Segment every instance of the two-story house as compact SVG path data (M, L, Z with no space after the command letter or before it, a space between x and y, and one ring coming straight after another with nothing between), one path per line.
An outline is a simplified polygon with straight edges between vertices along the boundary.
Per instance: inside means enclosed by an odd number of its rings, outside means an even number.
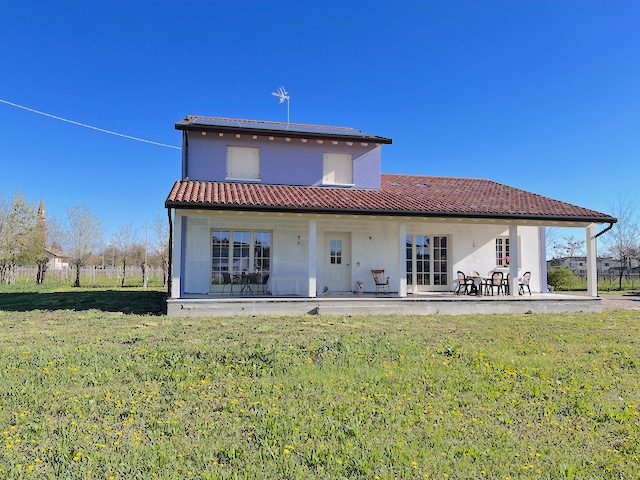
M517 294L516 281L526 271L531 272L531 291L544 293L546 286L544 226L569 226L585 228L589 255L595 268L595 224L612 223L617 220L605 214L482 179L424 176L381 173L381 151L393 140L349 128L192 116L188 116L175 125L182 133L182 179L175 183L166 201L172 228L171 300L200 296L215 299L236 292L312 298L355 291L360 283L366 293L376 290L370 270L384 269L392 295L402 298L420 292L452 292L457 271L476 271L484 275L495 269L502 269L514 284L510 294ZM256 288L241 284L250 273L265 283ZM595 296L595 285L590 284L590 293Z

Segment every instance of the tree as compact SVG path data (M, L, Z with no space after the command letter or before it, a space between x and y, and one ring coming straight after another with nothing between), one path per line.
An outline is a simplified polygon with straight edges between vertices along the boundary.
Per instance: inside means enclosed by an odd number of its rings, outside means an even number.
M152 247L154 255L158 257L163 273L163 286L167 285L169 254L169 237L167 220L158 215L151 226L152 234Z
M622 290L622 279L626 270L629 266L631 259L636 258L640 255L640 239L637 216L635 209L635 205L628 195L618 197L616 201L609 203L609 208L611 215L617 218L618 220L604 238L604 242L607 247L610 254L619 264L619 289Z
M558 242L553 245L553 249L557 258L559 253L564 256L569 258L569 267L572 272L573 270L573 260L576 256L580 256L584 252L583 250L585 242L584 240L576 240L573 236L563 238L563 243Z
M36 218L36 207L34 203L27 201L22 193L18 192L11 198L0 196L0 282L8 283L15 283L15 269L17 265L33 263L42 253L44 246L38 233Z
M64 234L67 253L76 269L76 276L74 287L80 287L80 270L86 263L89 259L93 251L96 251L102 245L103 233L101 223L98 217L90 211L87 205L79 205L77 206L67 207L67 216Z
M137 241L136 234L131 222L120 227L116 233L112 237L112 244L117 252L117 256L122 263L123 267L123 273L121 281L121 287L125 287L126 275L126 268L133 254L133 248Z

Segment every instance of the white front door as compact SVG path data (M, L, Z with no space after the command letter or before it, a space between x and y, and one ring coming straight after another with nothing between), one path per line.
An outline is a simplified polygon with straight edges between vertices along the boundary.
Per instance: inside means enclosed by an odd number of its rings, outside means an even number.
M350 262L350 233L325 233L325 285L330 292L346 292L351 291L350 284L350 275L351 271Z

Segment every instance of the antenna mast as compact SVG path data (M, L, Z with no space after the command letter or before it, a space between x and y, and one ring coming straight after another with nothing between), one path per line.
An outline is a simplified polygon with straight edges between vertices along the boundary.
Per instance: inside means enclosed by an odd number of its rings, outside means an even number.
M278 87L277 92L272 92L271 94L279 98L279 104L282 104L286 99L287 103L287 123L290 123L289 109L290 97L288 93L283 86L279 86L281 87Z

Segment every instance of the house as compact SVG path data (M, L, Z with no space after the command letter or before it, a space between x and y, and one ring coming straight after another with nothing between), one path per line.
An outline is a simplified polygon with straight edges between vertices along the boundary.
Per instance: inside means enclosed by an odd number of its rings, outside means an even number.
M587 274L586 265L587 267L587 257L583 256L578 256L574 257L561 257L552 259L547 262L549 268L570 268L574 274L578 276L585 277ZM598 275L605 276L618 275L620 271L623 267L620 261L610 256L599 257L596 260L596 270ZM625 271L631 273L635 270L637 270L640 263L637 259L629 259L627 263L624 267Z
M424 292L452 292L457 271L486 273L498 269L510 277L512 295L517 295L517 281L525 271L531 271L531 291L546 292L545 226L577 227L585 229L590 277L589 293L596 297L595 252L596 224L614 224L615 217L483 179L407 175L381 173L382 149L393 140L351 128L194 116L187 116L174 126L182 132L182 178L174 183L165 203L171 223L172 248L170 301L192 297L219 298L230 293L229 277L253 273L266 280L263 290L273 296L315 297L355 292L359 283L365 292L375 291L372 269L384 269L392 295L401 298Z

